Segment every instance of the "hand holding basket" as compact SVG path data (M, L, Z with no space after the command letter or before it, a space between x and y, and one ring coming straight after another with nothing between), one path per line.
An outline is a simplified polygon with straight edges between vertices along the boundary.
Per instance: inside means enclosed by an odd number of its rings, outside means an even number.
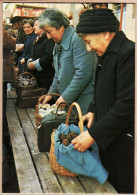
M55 150L55 145L54 136L55 132L54 130L51 136L51 141L50 156L50 163L51 167L55 173L60 175L65 176L76 177L77 175L78 174L72 173L65 168L58 164L56 159ZM79 103L74 102L74 104L73 102L69 108L68 113L66 118L66 122L65 125L69 126L69 120L72 109L74 106L78 109L77 110L79 118L79 124L80 132L83 132L83 128L82 113L80 108L78 104Z

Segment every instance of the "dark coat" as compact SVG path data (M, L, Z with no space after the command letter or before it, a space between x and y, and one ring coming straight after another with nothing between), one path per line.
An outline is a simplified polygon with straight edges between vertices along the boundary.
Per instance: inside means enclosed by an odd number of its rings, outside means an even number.
M16 39L16 44L24 44L26 35L25 34L23 28L23 26L20 30L19 28Z
M19 28L16 39L16 44L24 44L26 35L24 32L23 28L22 26L20 30ZM16 66L18 66L20 59L22 55L23 51L16 51L15 53L14 51L13 57L14 55L14 60L16 64Z
M3 81L6 82L11 82L15 81L14 63L11 51L14 51L16 46L16 42L14 38L8 34L6 30L3 30Z
M89 111L94 112L94 122L89 131L90 134L98 144L100 148L100 153L102 161L107 168L109 170L112 183L116 186L120 185L119 189L123 192L133 192L133 171L134 163L133 165L134 153L134 107L135 75L135 45L132 41L128 40L122 31L119 31L114 37L110 43L104 55L99 60L96 73L94 104L90 104Z
M22 58L25 58L25 62L27 62L27 61L30 57L31 50L33 41L36 39L37 35L33 32L32 34L28 35L26 35L24 46L24 49L22 54Z
M49 89L49 88L52 83L54 74L54 70L52 66L53 60L53 55L54 41L50 39L47 38L46 33L43 33L41 37L40 36L37 42L36 39L33 43L33 46L31 52L31 57L33 60L34 61L38 59L39 59L39 61L40 65L43 70L41 71L37 71L36 68L33 72L34 76L37 78L39 87L43 87L47 89Z

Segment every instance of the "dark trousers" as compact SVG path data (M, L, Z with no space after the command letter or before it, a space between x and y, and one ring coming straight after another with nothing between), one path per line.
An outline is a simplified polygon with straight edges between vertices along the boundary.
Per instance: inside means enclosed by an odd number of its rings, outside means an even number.
M9 131L8 126L6 113L7 103L7 82L3 82L3 141L6 147L8 148L9 144L9 139L10 141L9 135Z
M12 150L12 148L10 144L10 140L8 124L7 119L6 113L7 103L7 83L5 82L3 82L3 130L2 134L3 136L3 140L2 145L3 143L2 149L3 155L2 153L3 158L2 167L2 189L3 193L19 193L19 189L18 186L16 173L14 161Z
M110 146L105 150L100 150L100 154L101 160L105 168L108 170L109 174L108 180L109 180L112 185L117 191L119 193L134 193L134 137L129 136L125 134L126 135L122 135L115 143Z
M7 82L3 82L3 130L2 134L3 138L3 160L4 158L2 165L2 183L4 184L8 182L9 182L10 176L9 171L10 173L9 168L8 158L10 151L10 139L8 126L6 113L7 101Z
M1 157L3 158L2 165L2 184L8 183L10 180L10 166L8 160L8 150L3 142L2 153L3 156Z

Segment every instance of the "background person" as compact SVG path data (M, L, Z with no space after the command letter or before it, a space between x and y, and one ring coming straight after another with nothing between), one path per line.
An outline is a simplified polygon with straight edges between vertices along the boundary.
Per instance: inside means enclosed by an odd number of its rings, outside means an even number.
M3 117L2 140L2 191L5 193L10 191L11 192L15 192L15 191L14 187L17 182L16 174L15 170L15 166L12 151L12 147L10 141L9 129L8 125L6 112L7 104L7 83L11 83L13 82L15 78L14 69L14 64L13 57L11 51L14 51L16 46L16 44L15 39L11 36L10 36L6 30L3 30L3 103Z
M16 42L16 34L15 30L14 30L11 28L7 30L7 32ZM10 91L12 88L12 83L7 83L7 91ZM16 50L12 51L12 56L13 56L15 51ZM16 68L16 69L18 73L18 68Z
M33 25L34 27L34 20L30 19L28 20L24 20L23 23L23 28L26 35L25 41L24 44L24 49L20 60L19 73L20 74L27 71L27 61L30 57L31 50L33 42L37 36L34 32Z
M28 70L32 70L33 71L33 75L36 77L38 84L38 86L41 88L46 88L48 91L52 83L54 74L54 70L52 66L53 60L53 50L54 44L55 44L53 40L47 38L46 34L42 28L39 28L38 19L38 17L35 21L34 26L34 31L37 36L32 45L31 54L31 58L28 60L27 65Z
M53 39L55 43L53 54L54 54L53 58L55 71L53 82L48 92L49 93L58 93L62 96L57 99L56 104L57 105L62 102L66 102L70 104L75 101L79 104L81 108L83 113L86 113L93 96L94 69L96 64L96 56L92 53L86 51L85 45L81 39L77 36L74 28L70 24L69 20L66 15L55 9L46 9L42 14L39 19L39 23L41 27L45 30L48 39ZM43 103L48 102L53 97L47 96Z
M11 36L10 36L6 30L3 30L3 142L4 142L6 147L9 147L10 141L8 126L6 114L7 100L7 83L11 83L15 80L14 63L11 51L14 51L16 46L16 44L15 39Z
M20 59L21 56L23 51L25 39L25 35L22 24L22 18L20 16L16 16L12 18L11 17L10 23L12 23L12 26L14 30L15 28L18 32L17 31L16 42L16 49L14 53L14 60L15 62L17 67L18 67Z
M12 25L13 29L17 29L18 31L16 39L16 44L24 44L25 38L25 36L22 24L22 18L20 16L16 16L12 18L11 17L10 23L12 23Z
M91 3L90 6L91 7L94 9L103 8L107 9L108 7L108 3Z
M96 73L95 85L94 102L90 105L88 113L83 116L83 121L87 121L88 131L83 132L80 136L73 140L74 148L83 152L96 141L99 147L101 161L109 173L108 179L110 182L119 193L134 193L134 110L135 102L134 104L135 82L135 43L129 40L122 31L115 33L116 29L116 21L112 10L106 9L94 9L85 11L81 14L79 23L78 24L76 30L79 34L85 43L88 51L94 51L99 57Z

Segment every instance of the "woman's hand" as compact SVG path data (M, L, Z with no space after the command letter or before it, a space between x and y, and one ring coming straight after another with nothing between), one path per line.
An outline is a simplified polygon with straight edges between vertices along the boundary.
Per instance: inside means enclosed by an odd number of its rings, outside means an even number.
M91 146L95 141L90 135L88 131L85 131L83 132L78 136L74 139L73 139L71 143L75 146L73 147L79 151L83 152ZM88 113L82 117L83 123L86 121L87 121L87 127L90 128L92 124L94 116L94 114L90 112Z
M86 121L87 121L87 128L90 128L92 124L94 117L94 113L88 112L90 113L88 113L82 117L83 123Z
M21 64L24 64L25 62L25 58L22 58L20 61Z
M52 99L52 96L51 95L47 95L45 98L45 96L41 96L39 99L39 101L40 103L45 104Z
M35 70L35 63L33 62L29 62L28 65L28 69L31 70Z
M81 134L71 141L71 143L75 146L73 147L79 151L83 152L91 146L95 141L90 135L88 131L85 131L81 133Z
M55 104L58 105L63 102L66 103L66 102L62 97L61 95L57 100ZM66 106L66 104L61 104L60 107L62 109L64 109Z

